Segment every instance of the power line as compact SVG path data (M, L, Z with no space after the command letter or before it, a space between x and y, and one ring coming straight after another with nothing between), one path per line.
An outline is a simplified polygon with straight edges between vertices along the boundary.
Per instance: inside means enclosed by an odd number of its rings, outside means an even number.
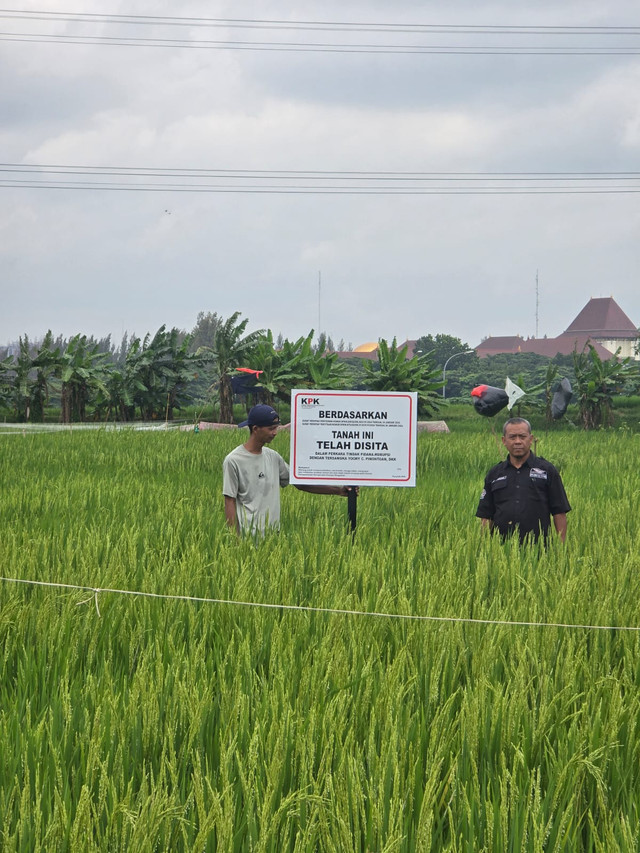
M325 53L400 55L449 55L494 56L508 55L525 56L634 56L640 54L640 46L603 47L597 46L579 47L525 46L470 46L345 44L276 42L247 42L128 37L56 35L0 32L0 41L12 42L132 47L140 47L277 52Z
M380 22L314 21L294 21L282 19L248 19L114 14L35 11L0 9L0 18L69 22L80 22L135 25L242 28L266 28L270 29L335 31L429 33L496 34L594 35L640 35L640 26L573 26L551 25L473 25L400 23Z
M388 180L511 180L515 179L531 181L538 180L634 180L640 178L640 171L575 171L571 172L551 171L496 171L466 172L462 171L446 172L371 170L296 170L274 169L238 169L220 168L216 169L132 166L111 166L79 164L46 164L0 163L0 172L37 174L113 175L192 177L265 178L317 179Z
M179 168L0 163L0 188L87 191L287 194L400 195L622 194L640 192L640 172L437 172L325 170L270 170Z
M37 43L193 49L382 54L545 55L572 56L603 55L638 55L640 47L627 40L640 35L640 26L549 26L471 25L333 21L295 21L279 19L247 19L56 12L0 9L0 20L34 22L97 27L98 33L0 32L0 40ZM104 35L102 29L110 26L125 29L187 28L193 32L205 29L222 29L226 31L251 30L262 33L277 31L285 33L327 33L365 35L429 36L436 39L444 35L492 39L490 44L416 44L408 42L393 44L362 42L363 43L284 41L280 40L242 41L235 39L214 40L191 37L184 38L116 34L112 36ZM506 36L528 39L533 36L543 36L549 43L541 45L519 44L494 44L495 39L501 40ZM593 36L605 38L607 44L583 45L582 39ZM559 36L578 40L576 44L560 45L552 43ZM611 37L627 39L623 44L610 44Z
M43 182L0 179L0 188L29 189L115 191L205 193L252 194L287 194L292 195L311 194L372 195L535 195L550 194L563 195L586 194L627 194L640 192L640 186L611 187L593 186L560 188L556 187L465 187L437 187L421 188L399 187L307 186L236 186L214 185L162 184L157 185L141 184L120 184L92 182Z

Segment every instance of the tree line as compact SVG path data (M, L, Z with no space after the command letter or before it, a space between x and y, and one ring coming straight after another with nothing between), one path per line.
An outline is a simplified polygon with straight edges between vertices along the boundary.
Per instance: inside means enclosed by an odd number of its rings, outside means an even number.
M447 334L425 335L416 341L413 353L394 341L379 340L377 360L339 357L323 333L314 341L314 332L291 341L264 329L247 333L248 320L236 312L225 320L216 313L201 312L191 333L162 325L154 335L124 337L119 346L112 345L110 337L98 339L79 334L65 341L49 332L36 344L21 336L15 353L0 352L0 409L17 422L41 422L57 415L62 423L96 421L172 420L183 408L212 406L220 423L234 423L234 401L240 398L254 402L289 403L291 388L338 388L356 390L417 391L421 417L435 415L446 398L470 401L470 390L480 383L503 387L507 375L527 393L516 409L519 415L542 409L551 420L551 400L560 380L566 376L571 382L582 426L588 429L611 424L614 397L621 393L638 393L640 378L638 362L615 357L603 362L591 346L583 352L551 359L530 353L502 354L482 359L461 339Z
M381 341L378 362L339 358L322 334L314 344L314 331L292 342L279 335L275 342L271 330L247 331L248 320L236 312L225 319L214 313L201 312L191 333L162 325L154 335L148 334L143 338L125 335L119 348L112 345L109 337L101 340L79 334L65 341L49 332L36 344L21 336L15 353L0 353L0 408L18 422L41 422L56 408L62 423L76 423L90 420L119 421L173 419L175 412L189 406L213 405L221 423L234 423L233 403L239 394L268 404L289 403L291 388L329 388L417 391L421 415L436 413L439 402L438 369L429 355L408 355L407 348Z

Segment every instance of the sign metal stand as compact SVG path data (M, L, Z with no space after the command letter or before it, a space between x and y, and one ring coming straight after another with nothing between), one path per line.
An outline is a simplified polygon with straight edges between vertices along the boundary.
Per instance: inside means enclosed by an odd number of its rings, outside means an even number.
M358 496L355 485L348 487L347 504L348 517L352 533L355 533L357 522L357 500Z

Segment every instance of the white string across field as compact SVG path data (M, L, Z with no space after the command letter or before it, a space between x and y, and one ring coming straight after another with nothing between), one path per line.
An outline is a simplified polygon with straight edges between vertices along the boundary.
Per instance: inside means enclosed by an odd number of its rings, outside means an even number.
M98 600L99 594L110 594L166 600L250 608L255 608L323 614L341 616L354 616L395 620L484 625L493 626L566 629L571 630L640 632L640 626L599 625L572 623L510 620L448 616L440 616L356 610L276 603L257 602L171 594L166 594L122 589L93 587L55 582L49 582L14 578L0 577L1 582L71 590L90 594L89 598L76 603L81 606L93 600L99 617L100 615Z
M58 434L82 431L100 431L104 432L121 431L167 431L180 430L186 421L164 422L115 422L75 423L71 424L51 423L0 423L0 435L30 435L40 433Z

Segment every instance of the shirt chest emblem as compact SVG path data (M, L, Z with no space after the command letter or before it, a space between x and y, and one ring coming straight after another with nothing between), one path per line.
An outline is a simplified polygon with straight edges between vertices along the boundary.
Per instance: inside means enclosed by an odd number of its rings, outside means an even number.
M544 480L548 480L548 473L544 470L540 468L533 467L530 471L530 479Z

